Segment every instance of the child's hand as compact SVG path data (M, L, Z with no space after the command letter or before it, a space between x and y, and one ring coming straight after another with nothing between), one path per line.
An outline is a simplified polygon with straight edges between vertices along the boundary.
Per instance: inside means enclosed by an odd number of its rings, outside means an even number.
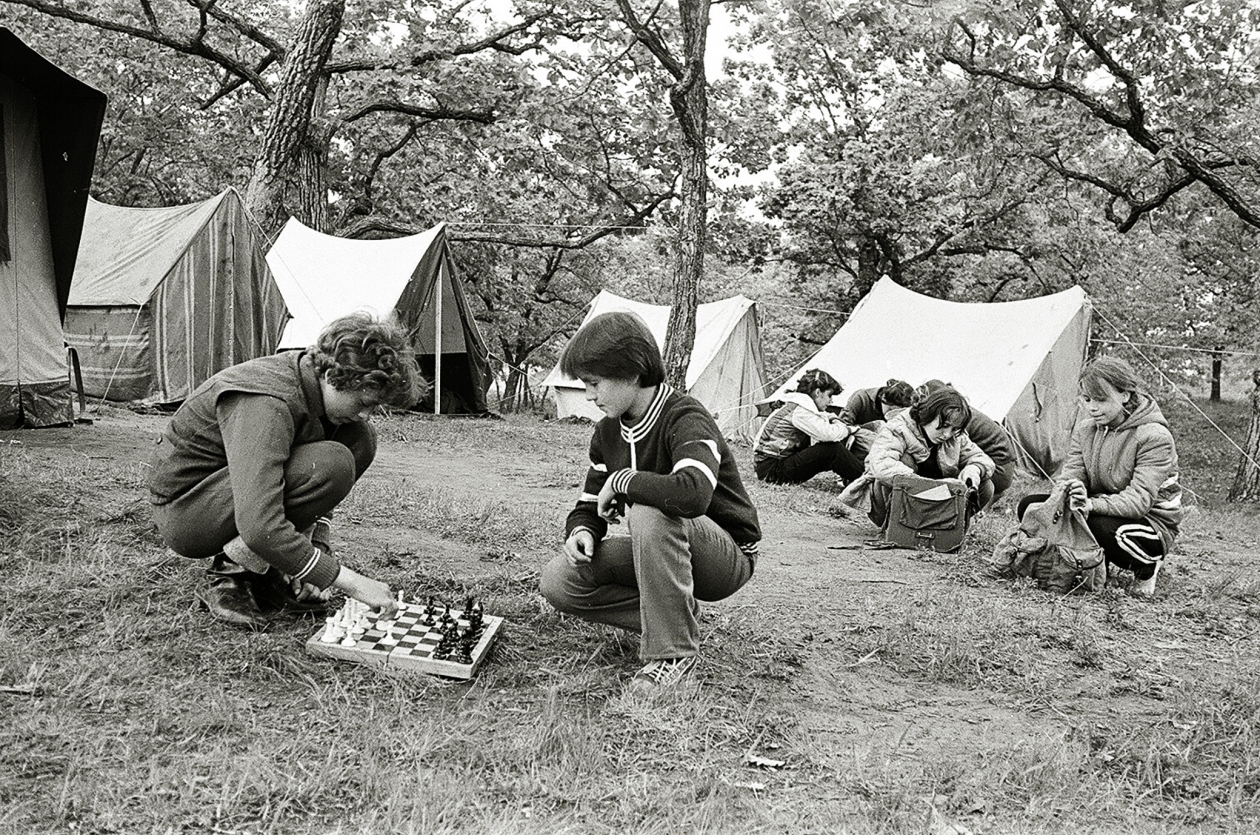
M610 480L605 482L597 498L597 513L611 524L619 524L624 505L622 499L612 490Z
M569 563L573 567L590 563L595 547L594 535L588 530L578 529L569 536L564 545L564 551Z
M365 576L343 565L333 586L344 592L348 596L360 601L377 611L382 618L391 619L397 615L398 609L397 601L388 585L382 582Z
M1073 478L1065 482L1068 489L1070 500L1070 506L1074 509L1082 509L1088 500L1088 492L1086 487L1083 482L1078 479Z
M291 588L297 601L302 602L313 601L317 600L327 602L331 596L331 587L321 590L316 586L293 578L290 582Z
M978 489L981 479L981 472L979 468L973 464L969 464L963 468L959 475L960 480L970 489Z

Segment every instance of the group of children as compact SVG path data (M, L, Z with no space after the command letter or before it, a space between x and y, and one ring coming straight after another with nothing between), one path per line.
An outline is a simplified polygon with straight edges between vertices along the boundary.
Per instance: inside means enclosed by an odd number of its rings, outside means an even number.
M196 595L214 617L240 627L261 628L276 614L320 611L334 588L392 618L397 605L389 586L339 563L329 543L330 515L375 458L376 438L369 419L380 406L412 406L426 389L404 330L363 313L330 323L312 348L248 361L220 372L196 389L177 411L156 445L149 482L154 518L165 542L180 555L209 560L208 581ZM699 656L699 602L728 598L752 578L763 533L733 453L706 407L669 386L655 337L633 313L606 313L585 324L562 352L560 369L584 382L588 396L607 416L595 425L583 490L566 520L563 550L541 571L540 592L557 610L640 634L641 667L628 686L652 694L687 680ZM759 432L753 462L759 479L797 483L829 469L868 497L873 521L886 505L889 475L904 471L965 481L982 507L1009 484L1014 458L1002 427L971 409L959 392L934 380L916 390L902 381L854 394L844 412L833 416L826 407L842 387L830 374L810 371ZM1063 478L1070 479L1110 560L1152 582L1161 557L1170 550L1179 517L1175 448L1157 407L1119 360L1098 360L1081 381L1087 419L1077 426Z
M830 469L845 485L840 501L866 509L872 522L881 528L887 523L889 498L896 477L911 474L932 479L955 478L965 483L970 495L969 515L989 505L1010 487L1017 462L1011 436L995 421L975 409L951 385L932 379L916 388L893 378L885 386L856 391L838 413L829 408L843 387L827 373L814 368L801 375L796 388L764 422L754 442L754 468L758 477L770 483L799 483ZM1080 379L1081 414L1072 434L1067 459L1056 480L1069 485L1074 507L1081 509L1111 568L1132 571L1136 595L1153 595L1158 566L1174 545L1181 517L1181 495L1176 447L1162 412L1127 362L1113 357L1100 357L1087 366ZM1033 494L1018 502L1017 515L1021 520L1027 508L1048 498L1048 494Z

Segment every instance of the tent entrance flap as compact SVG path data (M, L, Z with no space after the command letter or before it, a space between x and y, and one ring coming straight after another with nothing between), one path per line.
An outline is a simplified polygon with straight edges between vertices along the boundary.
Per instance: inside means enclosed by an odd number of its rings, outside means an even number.
M0 425L9 428L73 424L73 414L62 322L77 257L84 213L106 101L105 95L69 75L30 48L8 29L0 26L0 167L4 172L3 200L5 257L0 258Z

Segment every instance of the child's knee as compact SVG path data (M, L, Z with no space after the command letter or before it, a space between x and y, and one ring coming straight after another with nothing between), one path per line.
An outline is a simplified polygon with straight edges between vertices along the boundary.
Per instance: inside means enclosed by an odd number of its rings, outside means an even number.
M632 534L652 535L656 531L662 531L681 525L680 517L671 516L658 508L641 503L628 505L625 516L626 523Z
M554 558L544 566L540 574L539 585L539 591L552 607L562 611L567 611L570 598L569 589L569 578L573 568L569 565L567 557L561 555Z

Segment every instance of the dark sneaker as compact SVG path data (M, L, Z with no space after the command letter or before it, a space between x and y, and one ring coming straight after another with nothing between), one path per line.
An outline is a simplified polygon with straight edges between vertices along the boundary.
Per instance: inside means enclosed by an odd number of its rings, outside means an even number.
M252 588L248 581L238 575L215 577L211 578L209 585L197 591L196 596L214 618L239 628L258 630L265 628L268 622L256 599Z
M288 576L272 567L265 574L248 576L245 580L251 587L258 604L263 611L298 616L315 616L324 617L327 613L327 603L322 600L298 600Z
M681 658L655 660L648 663L637 672L627 687L633 692L646 695L674 688L688 680L697 663L695 655Z

